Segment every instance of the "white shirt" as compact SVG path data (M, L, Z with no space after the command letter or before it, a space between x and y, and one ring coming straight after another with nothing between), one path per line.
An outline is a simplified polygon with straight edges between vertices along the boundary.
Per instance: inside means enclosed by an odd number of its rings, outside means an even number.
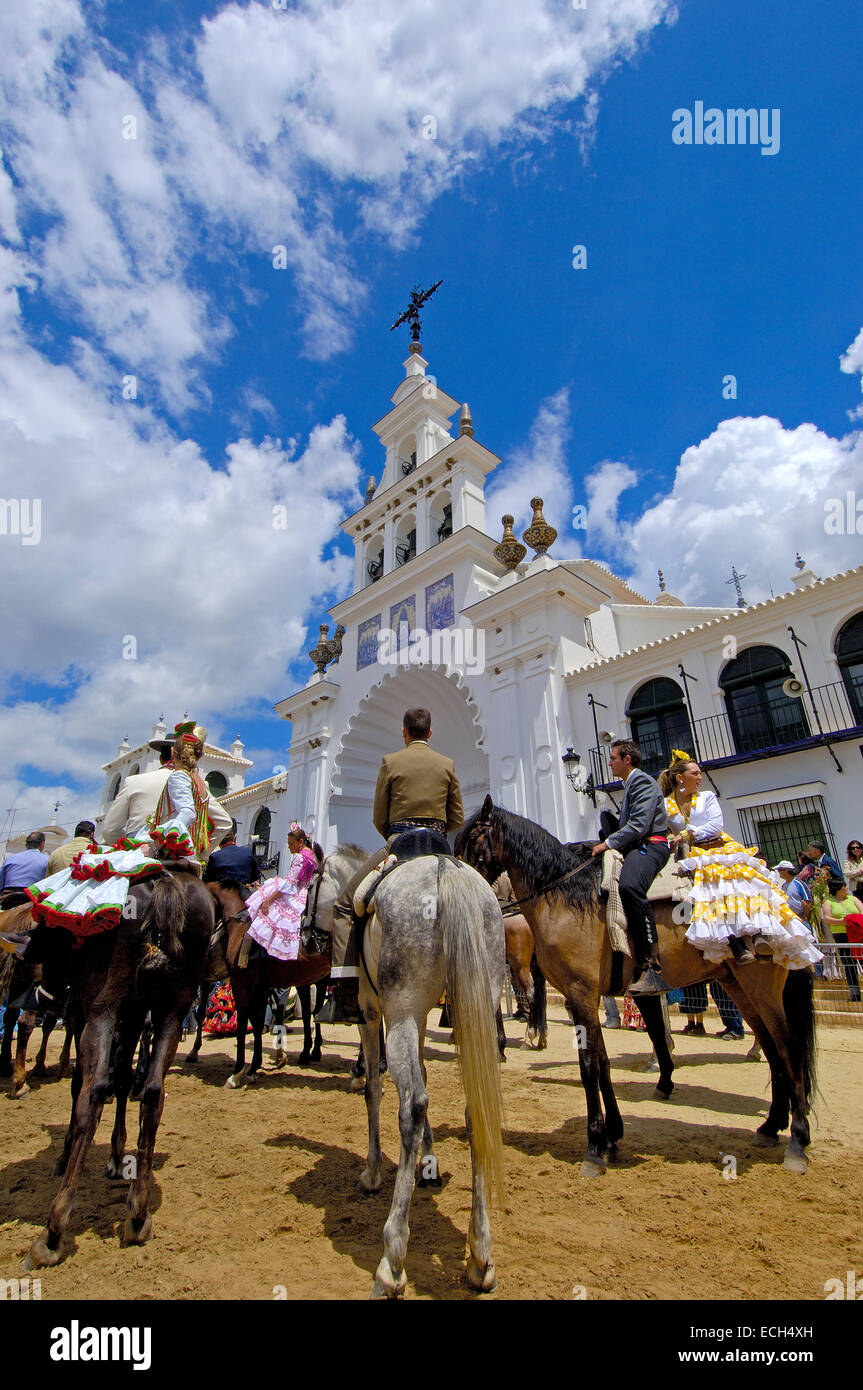
M693 798L687 820L678 807L675 813L671 805L673 798L667 798L666 803L669 819L669 831L677 835L688 829L694 844L718 837L724 828L723 814L716 794L710 790L699 790L697 796Z

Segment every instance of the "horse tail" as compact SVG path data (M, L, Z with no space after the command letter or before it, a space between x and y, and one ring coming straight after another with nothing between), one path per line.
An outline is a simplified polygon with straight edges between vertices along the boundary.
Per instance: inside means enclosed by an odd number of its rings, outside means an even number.
M186 917L186 904L184 894L171 874L166 872L155 882L151 899L143 919L142 932L144 939L153 939L171 964L177 964L183 951L182 934Z
M3 1004L10 989L12 978L18 959L15 955L3 951L0 955L0 1007Z
M446 971L446 989L454 1037L460 1061L472 1138L474 1162L490 1197L496 1192L501 1199L503 1192L502 1108L498 1043L491 975L482 930L484 906L478 884L473 881L473 875L440 861L438 906Z
M799 1066L802 1072L805 1102L809 1103L816 1084L816 1045L813 974L811 970L802 969L789 971L783 992L783 1002L789 1038L789 1048L795 1068Z

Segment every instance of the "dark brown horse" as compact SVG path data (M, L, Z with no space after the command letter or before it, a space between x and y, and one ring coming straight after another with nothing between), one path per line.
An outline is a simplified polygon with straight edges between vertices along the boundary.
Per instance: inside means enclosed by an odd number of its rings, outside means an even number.
M294 961L281 961L267 955L252 955L245 967L238 964L240 950L250 921L240 890L233 884L215 884L210 887L221 908L223 921L228 929L228 943L226 953L237 1018L236 1037L236 1057L233 1071L225 1084L230 1090L256 1082L263 1059L263 1033L267 1003L270 993L292 986L310 986L329 975L331 966L331 952L309 954L300 946L298 959ZM251 1060L247 1069L245 1059L247 1026L250 1022L253 1030L253 1047ZM320 1028L316 1023L318 1049L320 1045Z
M0 1004L7 1000L3 1018L3 1033L0 1042L0 1078L10 1078L9 1095L11 1099L22 1099L31 1091L26 1078L27 1053L30 1040L36 1025L36 1010L24 1006L34 987L42 982L42 965L29 964L3 952L0 956ZM38 1009L43 1015L42 1042L35 1059L31 1075L42 1078L48 1074L46 1062L48 1040L57 1023L65 987L61 990L55 985L55 1007ZM0 912L0 934L28 935L32 929L29 902ZM67 1020L65 1038L59 1061L58 1076L62 1078L68 1068L71 1050L72 1030ZM17 1035L14 1060L11 1047L17 1022Z
M73 1016L77 1046L77 1061L72 1081L72 1116L56 1171L64 1177L49 1212L47 1226L32 1244L27 1267L55 1266L63 1256L62 1242L71 1214L77 1185L106 1100L116 1096L116 1111L107 1176L131 1180L124 1234L126 1243L143 1244L152 1236L152 1219L148 1209L150 1172L157 1131L164 1103L164 1080L179 1043L182 1025L197 990L213 928L213 904L208 890L190 871L164 872L156 879L132 886L120 926L86 938L78 948L68 952ZM142 1091L137 1155L125 1156L126 1104L132 1082L132 1059L149 1012L153 1039ZM59 949L67 950L72 935L59 927L47 932Z
M565 846L540 826L494 805L490 797L458 834L455 850L492 883L505 869L532 929L541 971L563 995L577 1030L579 1066L588 1108L588 1146L581 1172L589 1177L604 1172L609 1143L613 1153L623 1132L598 1015L600 995L623 992L631 979L632 961L622 955L613 960L599 888L601 871L599 859L591 857L592 842ZM759 1128L753 1142L773 1146L791 1119L791 1132L783 1166L799 1174L809 1166L805 1151L810 1139L808 1112L814 1082L815 1054L813 984L810 970L788 971L772 963L741 964L734 960L711 966L685 938L686 926L672 902L654 904L664 978L674 987L719 979L756 1035L771 1068L772 1099L767 1119ZM664 1097L671 1094L673 1063L667 1044L659 997L640 996L639 1004L661 1068L657 1088Z

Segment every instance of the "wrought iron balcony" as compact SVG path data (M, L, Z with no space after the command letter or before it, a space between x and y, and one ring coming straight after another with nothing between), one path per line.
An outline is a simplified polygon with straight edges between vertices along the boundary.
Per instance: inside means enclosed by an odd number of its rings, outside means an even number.
M863 732L863 677L851 677L847 683L839 681L812 688L811 702L808 692L798 699L768 699L747 711L737 711L734 720L725 712L697 719L693 722L690 741L682 743L707 770L728 763L740 763L778 756L861 736ZM611 772L608 746L601 744L590 748L590 769L597 787L605 789L621 786ZM655 752L642 743L643 767L655 777L670 760L671 741L667 759L657 746ZM621 737L629 736L621 730Z

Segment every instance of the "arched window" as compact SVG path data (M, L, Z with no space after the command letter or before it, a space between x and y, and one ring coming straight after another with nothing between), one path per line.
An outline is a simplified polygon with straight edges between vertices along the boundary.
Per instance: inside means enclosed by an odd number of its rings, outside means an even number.
M265 807L260 810L255 820L252 834L251 847L257 858L263 861L269 858L269 847L271 820L271 812Z
M674 680L662 677L648 681L637 690L630 701L627 712L631 725L633 739L639 744L642 755L642 767L653 776L670 765L674 747L693 752L693 741L682 689Z
M219 799L227 793L228 787L227 780L224 774L219 771L211 771L204 779L210 791L215 798Z
M132 767L127 775L129 776L138 775L140 772L140 764L135 763Z
M113 801L118 795L121 783L121 777L119 773L115 777L111 793L110 791L109 801Z
M795 742L810 737L810 732L802 701L783 692L782 685L791 673L790 659L783 651L770 646L755 646L747 649L725 667L719 679L720 688L724 691L727 710L736 751L742 754Z
M835 652L851 708L853 718L856 725L863 725L863 613L860 613L845 623L838 633L835 645Z

